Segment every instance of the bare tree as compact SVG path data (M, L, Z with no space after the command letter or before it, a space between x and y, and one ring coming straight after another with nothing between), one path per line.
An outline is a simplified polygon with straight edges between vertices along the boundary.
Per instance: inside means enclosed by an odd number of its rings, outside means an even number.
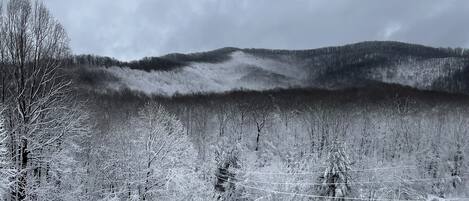
M258 151L261 140L261 136L264 128L266 126L271 108L269 108L269 99L265 98L258 98L260 99L255 99L251 100L249 110L250 120L254 123L256 130L256 138L255 151Z
M5 127L4 122L3 111L4 107L0 105L0 199L7 199L2 196L6 195L9 189L9 185L8 184L13 172L9 169L11 160L10 162L9 158L11 156L9 155L8 146L7 141L8 143L8 136Z
M60 152L66 136L79 130L78 124L83 120L75 106L73 99L70 95L70 83L63 75L61 69L63 65L62 61L69 55L68 38L63 28L57 20L52 17L43 3L32 3L28 0L8 0L4 20L1 27L2 33L1 41L2 47L2 71L9 74L2 74L2 92L6 93L7 113L7 117L12 163L17 173L11 192L12 198L16 200L37 199L37 195L32 189L40 185L40 178L48 174L51 170L48 158L52 157L53 153ZM31 184L28 177L38 179Z
M228 120L228 109L226 108L227 106L223 104L218 104L215 109L216 109L216 113L215 114L217 122L218 130L218 137L222 137L224 136Z
M1 96L1 102L5 104L6 90L6 73L5 56L6 52L5 47L5 34L5 29L3 29L4 19L3 11L4 11L3 5L3 1L0 1L0 27L2 27L2 29L0 29L0 78L1 92L0 90Z
M139 155L143 162L139 169L143 172L141 180L143 189L139 189L141 200L153 199L157 192L166 185L169 180L169 170L174 169L181 168L189 170L195 160L196 156L188 137L185 133L182 125L176 117L168 112L162 105L151 102L145 105L139 112L138 117L134 118L132 122L137 126L135 130L136 132L135 136L140 144L144 145L142 150Z

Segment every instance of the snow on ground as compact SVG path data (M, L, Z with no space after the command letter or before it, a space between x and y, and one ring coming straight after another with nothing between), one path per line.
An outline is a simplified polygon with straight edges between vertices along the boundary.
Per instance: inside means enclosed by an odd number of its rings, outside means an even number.
M429 201L469 201L469 198L461 198L457 197L453 198L442 198L432 195L428 195L426 200Z
M450 77L464 66L463 60L456 58L433 58L428 60L418 61L415 59L411 59L400 61L398 64L390 66L385 66L385 68L379 68L375 71L371 73L373 79L382 81L386 83L391 83L404 85L418 88L419 89L431 89L433 83L440 78L445 77Z
M108 83L108 88L116 90L122 87L126 87L132 90L143 92L147 94L172 95L177 93L181 94L185 94L201 92L224 92L238 89L263 90L278 88L287 88L291 86L301 86L306 78L300 67L271 59L260 58L238 51L237 51L232 54L230 60L220 63L199 63L195 62L182 68L170 71L153 71L149 72L127 68L113 67L104 69L121 80L119 83Z

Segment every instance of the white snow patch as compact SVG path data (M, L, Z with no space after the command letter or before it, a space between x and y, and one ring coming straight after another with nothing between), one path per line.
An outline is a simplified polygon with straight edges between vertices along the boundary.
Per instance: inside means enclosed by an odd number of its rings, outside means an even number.
M108 88L114 90L118 90L124 87L149 94L165 95L184 94L189 94L201 92L224 92L238 89L261 90L265 90L277 88L286 88L293 85L297 86L302 85L305 75L299 67L286 63L264 58L259 58L239 51L232 53L230 60L220 63L205 63L195 62L182 68L170 71L153 71L149 72L127 68L113 67L104 69L118 78L123 82L115 83L108 83ZM266 79L258 79L259 75Z
M391 66L386 66L385 69L377 69L373 72L371 74L372 79L382 81L386 83L391 83L404 85L414 87L420 89L431 89L433 83L439 79L445 77L450 77L463 68L463 61L457 58L435 58L419 61L410 58L407 60L401 60L398 64Z

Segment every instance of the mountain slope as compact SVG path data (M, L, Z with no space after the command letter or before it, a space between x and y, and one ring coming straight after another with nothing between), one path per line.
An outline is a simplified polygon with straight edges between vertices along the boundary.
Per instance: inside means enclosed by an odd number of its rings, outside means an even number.
M306 50L279 50L224 48L208 52L189 54L172 54L161 57L145 58L139 61L122 62L106 58L91 57L86 61L85 56L77 57L72 63L77 66L76 71L79 75L78 83L82 87L101 92L127 90L142 92L149 95L171 96L175 94L218 93L242 89L259 91L280 88L307 88L336 89L361 87L376 83L398 84L413 87L419 89L466 93L468 88L465 73L469 68L469 55L467 51L460 49L435 48L418 45L395 42L363 42L350 45Z

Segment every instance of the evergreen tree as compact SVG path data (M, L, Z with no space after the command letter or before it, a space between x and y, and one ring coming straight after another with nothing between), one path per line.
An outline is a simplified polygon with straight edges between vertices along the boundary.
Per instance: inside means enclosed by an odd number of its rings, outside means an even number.
M463 139L457 138L458 139L459 139L456 144L456 150L450 160L451 168L452 184L452 188L457 188L461 183L461 177L463 173L464 167L464 157L463 144L462 146Z
M238 150L235 144L230 146L229 141L225 138L223 138L216 148L215 153L215 160L216 166L215 175L216 181L214 186L216 191L218 200L237 200L241 193L237 188L237 186L233 183L237 182L235 178L237 176L233 169L239 168L238 159Z
M320 178L323 184L320 190L322 196L331 197L324 200L328 200L341 201L346 200L345 197L349 197L351 193L350 181L352 180L351 173L350 163L344 147L342 144L336 141L331 147L326 164L326 168L324 172L324 175Z
M435 182L432 183L431 188L432 193L441 197L444 197L443 187L441 182L439 178L441 177L440 173L441 169L441 156L440 151L438 147L439 147L435 141L436 140L432 140L430 150L426 157L425 162L427 173L432 179L435 179Z

